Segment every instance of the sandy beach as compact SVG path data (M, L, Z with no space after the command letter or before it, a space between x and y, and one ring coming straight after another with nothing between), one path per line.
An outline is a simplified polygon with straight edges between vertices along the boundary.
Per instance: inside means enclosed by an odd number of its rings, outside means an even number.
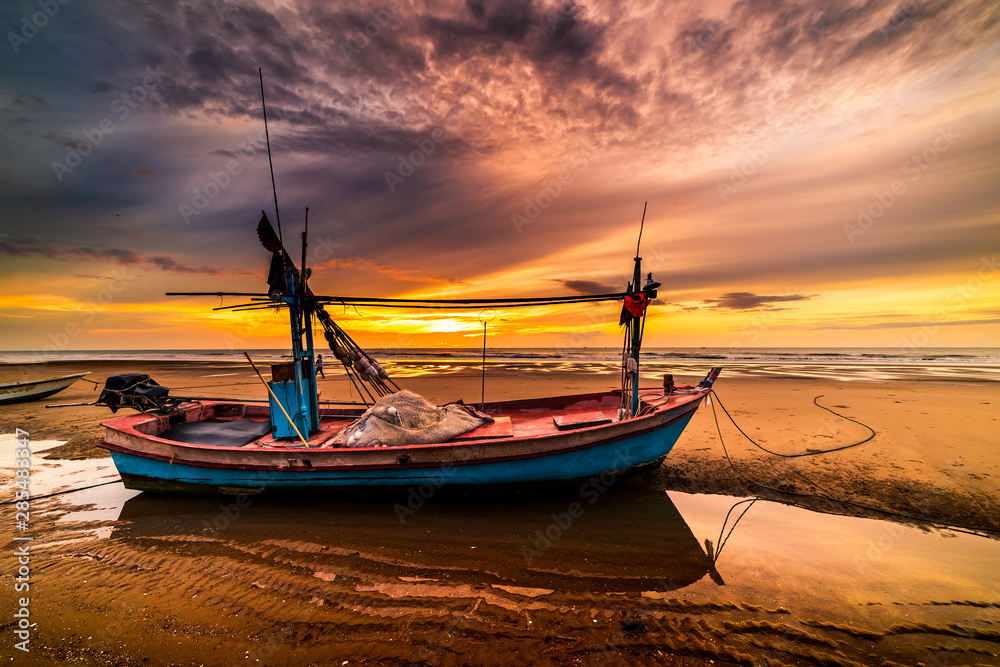
M999 382L869 381L725 376L716 385L718 397L748 436L781 454L826 449L863 440L869 431L814 406L813 401L870 426L878 434L870 442L840 452L797 458L774 457L751 446L716 407L732 466L726 459L710 406L702 406L661 469L624 481L548 554L553 561L526 562L522 548L567 502L561 498L461 501L435 497L411 524L400 523L390 504L316 502L293 508L269 501L241 507L216 500L150 498L106 487L69 505L68 496L32 501L32 615L38 624L30 655L9 651L13 622L3 620L4 652L21 664L188 665L283 664L583 664L931 664L943 655L950 664L999 664L1000 593L986 572L1000 528ZM869 567L847 561L858 591L828 600L813 611L805 590L798 596L744 579L737 564L713 563L699 516L710 513L715 527L729 504L753 496L820 511L823 516L773 503L760 515L791 526L833 513L845 518L874 544L889 534L891 546L947 534L972 544L965 552L986 554L957 569L972 582L948 599L921 597L890 576L883 589L864 589ZM94 386L81 382L48 400L0 408L0 432L28 431L32 441L65 440L68 444L33 455L45 471L90 467L77 482L115 474L103 451L92 446L109 411L94 407L46 409L44 404L94 401ZM180 395L262 397L263 389L246 365L233 362L152 362L46 363L44 375L90 370L95 381L117 372L142 371ZM613 387L617 379L594 373L542 372L531 376L491 368L486 385L487 399L583 392ZM399 383L437 403L480 396L479 372L465 371L400 378ZM859 504L987 533L977 538L863 508ZM353 400L346 383L328 372L323 398ZM829 496L858 503L850 506L761 488L735 472L733 466L748 478L782 491ZM13 578L8 567L0 580L6 609L13 606ZM904 559L904 549L886 549L887 556L863 561L881 566ZM7 520L0 535L6 554L14 551L12 524ZM24 369L0 366L0 382L20 379ZM4 483L3 501L12 498L12 484Z
M723 437L734 465L750 479L789 491L828 495L944 522L1000 532L1000 382L899 381L890 383L832 381L809 378L726 377L725 371L715 389L726 408L745 432L770 450L788 454L849 444L869 436L864 428L817 408L812 400L875 429L877 437L862 446L819 456L785 459L762 452L743 438L719 409ZM66 445L47 454L51 458L103 458L106 452L91 445L103 433L99 423L112 414L102 407L43 408L45 404L93 402L100 391L91 384L79 382L57 395L39 402L5 406L0 413L0 432L11 433L16 427L29 431L36 440L68 440ZM709 405L702 407L656 476L665 489L734 495L782 496L741 478L726 459ZM75 362L46 364L44 372L54 375L91 370L89 378L99 380L118 372L145 372L178 395L264 398L264 389L246 364L232 362ZM594 373L562 372L525 376L498 368L490 368L486 393L491 400L588 392L614 388L616 379ZM399 384L439 404L461 398L473 403L481 392L479 372L467 370L442 376L427 375L401 378ZM346 380L334 369L320 384L325 400L358 401ZM0 382L21 378L23 367L0 369ZM829 508L827 504L800 497L795 500ZM700 377L678 377L677 382L696 382ZM655 388L658 377L647 377L647 384ZM854 512L857 508L841 507L838 511Z

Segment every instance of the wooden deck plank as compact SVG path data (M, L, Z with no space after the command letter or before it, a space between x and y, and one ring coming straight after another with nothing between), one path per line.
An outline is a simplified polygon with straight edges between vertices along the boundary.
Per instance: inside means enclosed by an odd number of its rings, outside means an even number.
M473 430L461 435L453 437L451 441L462 441L486 439L495 439L513 437L513 428L510 416L498 416L493 422L485 424Z
M558 430L562 431L576 429L610 423L613 420L602 411L598 410L590 410L588 411L577 411L573 413L553 416L552 420Z

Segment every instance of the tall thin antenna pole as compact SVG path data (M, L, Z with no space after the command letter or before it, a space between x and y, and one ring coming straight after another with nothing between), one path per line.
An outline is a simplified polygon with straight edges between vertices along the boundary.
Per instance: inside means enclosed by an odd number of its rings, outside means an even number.
M644 202L644 208L641 222L639 235L637 243L636 257L639 257L639 249L641 241L641 236L643 228L644 223L644 219L648 202Z
M302 233L301 266L301 290L303 294L306 294L308 288L307 285L308 274L306 265L307 259L307 244L308 226L309 208L305 207L305 227ZM303 308L303 315L311 335L312 320L311 319L311 312L308 308Z
M486 354L487 321L483 321L483 325L484 329L483 334L483 347L482 370L481 399L481 411L485 411L485 376Z
M278 206L274 175L267 123L266 112L266 105L264 99L264 91L262 75L262 69L258 68L259 72L262 100L262 104L268 153L272 184L272 188L274 196L275 208L279 239L283 245L282 235L280 221L280 214L278 210Z
M302 251L301 262L302 278L303 292L305 292L307 281L306 267L307 255L307 244L308 226L309 208L305 207L305 223L304 230L302 233Z
M485 412L485 377L487 324L493 320L497 315L496 311L490 308L481 311L478 318L483 325L483 345L482 368L481 403L481 410Z

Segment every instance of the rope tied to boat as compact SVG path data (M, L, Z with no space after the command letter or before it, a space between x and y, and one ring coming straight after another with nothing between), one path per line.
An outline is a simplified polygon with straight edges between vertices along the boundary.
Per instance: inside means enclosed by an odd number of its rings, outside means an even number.
M817 406L845 419L857 423L871 431L872 435L858 442L826 450L815 450L791 455L787 455L771 452L754 441L739 427L720 401L717 392L710 390L708 396L715 395L715 400L710 403L719 439L724 451L724 455L731 469L741 478L753 485L779 494L807 498L815 498L880 514L947 528L978 535L996 533L989 529L937 520L873 506L847 499L838 498L827 493L808 492L777 488L754 479L742 472L733 462L724 440L715 407L717 402L743 436L757 447L774 455L789 458L816 455L839 451L866 443L875 437L876 431L869 426L861 422L844 416L820 405L815 401L823 395L815 397L814 402ZM801 473L797 473L810 484L821 489L822 487Z
M817 395L813 400L814 405L843 419L857 424L870 431L870 435L865 439L849 444L829 449L821 450L812 449L802 452L787 454L773 451L759 444L740 428L723 404L714 390L709 393L715 396L715 399L726 415L741 434L756 447L772 455L785 458L793 458L811 456L839 451L859 446L868 442L876 436L876 431L869 426L863 423L840 414L831 409L819 404L817 400L824 395Z

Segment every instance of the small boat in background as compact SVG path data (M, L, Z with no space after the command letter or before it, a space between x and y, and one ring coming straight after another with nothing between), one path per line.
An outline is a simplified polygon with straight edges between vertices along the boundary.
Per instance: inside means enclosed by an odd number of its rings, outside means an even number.
M90 372L72 374L33 380L29 380L0 384L0 404L12 404L32 401L51 396L65 389Z

